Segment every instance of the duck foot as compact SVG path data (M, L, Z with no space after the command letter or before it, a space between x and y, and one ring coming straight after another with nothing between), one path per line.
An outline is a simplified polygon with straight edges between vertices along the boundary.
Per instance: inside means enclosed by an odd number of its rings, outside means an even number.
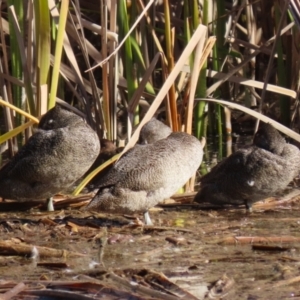
M51 197L46 200L47 207L47 211L54 211L53 201L53 197Z
M144 219L145 225L153 226L153 223L152 222L148 211L147 210L144 214Z
M247 201L245 199L245 205L247 213L252 213L252 204L251 204Z

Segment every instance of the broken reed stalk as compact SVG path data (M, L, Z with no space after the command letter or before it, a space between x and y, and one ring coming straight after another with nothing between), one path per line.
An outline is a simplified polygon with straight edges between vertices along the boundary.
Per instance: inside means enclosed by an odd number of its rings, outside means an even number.
M33 254L33 249L36 248L39 256L42 257L55 257L59 258L66 257L74 257L87 256L83 254L76 252L51 248L25 244L26 243L18 243L7 240L8 241L0 241L0 255L14 255L25 256L29 257Z
M300 237L288 236L278 236L270 237L250 236L242 236L236 237L238 236L234 236L230 237L227 237L218 241L217 240L217 244L226 245L247 244L254 244L252 243L259 244L263 244L278 243L282 244L283 243L299 243L300 241Z

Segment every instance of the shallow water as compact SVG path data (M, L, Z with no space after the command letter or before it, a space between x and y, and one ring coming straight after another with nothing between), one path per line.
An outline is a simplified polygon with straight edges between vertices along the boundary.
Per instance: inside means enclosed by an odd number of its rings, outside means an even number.
M0 214L0 241L10 241L14 244L22 242L27 244L77 252L86 255L81 257L63 257L55 258L51 255L41 256L34 259L23 255L14 255L12 248L4 254L3 245L0 245L0 268L1 280L17 282L24 281L30 288L42 280L54 284L63 281L80 282L82 276L94 277L95 270L112 271L130 282L135 281L140 277L131 275L146 270L161 272L170 280L199 299L204 299L209 287L226 273L231 283L226 299L300 299L299 279L300 271L300 200L291 202L287 202L279 207L262 209L258 206L254 206L254 212L248 215L242 208L217 210L199 210L194 207L180 204L172 208L165 208L160 212L151 212L152 219L155 223L154 228L126 225L130 220L113 216L101 215L93 216L74 210L50 213L30 212ZM102 261L105 266L98 264L99 258L100 241L104 234L104 228L107 229L107 243L104 248ZM54 265L42 265L46 263L63 263L59 268ZM107 278L97 277L103 284L107 284Z
M54 291L67 292L96 299L168 299L194 299L289 299L300 299L300 193L287 197L279 202L275 199L253 205L253 214L246 213L244 208L234 208L220 209L191 204L192 196L169 205L163 205L163 210L150 213L155 227L145 227L137 225L134 219L103 214L93 215L75 209L59 210L51 213L34 210L23 212L3 212L7 207L0 201L0 281L0 294L9 291L17 284L21 282L25 283L27 289L35 290L29 295L22 290L12 299L69 299L66 294L54 295ZM217 143L208 142L210 151L206 152L204 166L211 166L229 153L225 143L219 152ZM157 283L161 271L175 286L168 281ZM215 290L215 297L212 288L219 279L223 280ZM25 203L18 203L16 209L22 209ZM32 295L38 291L47 293L43 295ZM74 251L73 256L65 251Z

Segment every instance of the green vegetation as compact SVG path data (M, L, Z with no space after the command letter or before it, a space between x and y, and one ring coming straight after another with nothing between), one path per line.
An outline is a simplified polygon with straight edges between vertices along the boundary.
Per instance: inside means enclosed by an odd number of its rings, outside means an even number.
M64 100L78 107L86 114L88 123L97 131L99 138L105 137L117 142L125 137L118 133L118 125L130 137L132 126L140 122L145 114L145 106L150 108L146 117L150 118L159 107L174 130L192 131L198 138L209 133L218 135L221 144L223 134L231 134L231 113L219 104L205 101L194 102L195 98L211 97L238 103L246 107L257 107L261 114L269 116L287 126L295 128L298 121L297 102L299 66L298 52L299 30L293 23L294 11L288 11L288 6L276 1L271 5L265 1L205 1L185 0L181 2L168 0L160 1L109 1L109 7L88 1L57 1L53 0L27 1L10 0L1 2L0 37L1 42L0 93L4 103L12 104L38 118L54 105L58 95ZM30 125L27 118L0 105L5 115L4 132L11 132L1 136L1 143ZM178 61L186 48L188 55L178 70ZM194 34L201 26L201 36L193 39ZM172 82L165 84L171 73L173 77ZM21 135L18 146L25 142ZM265 87L264 98L259 99ZM15 140L8 147L14 147ZM269 80L264 86L264 79Z

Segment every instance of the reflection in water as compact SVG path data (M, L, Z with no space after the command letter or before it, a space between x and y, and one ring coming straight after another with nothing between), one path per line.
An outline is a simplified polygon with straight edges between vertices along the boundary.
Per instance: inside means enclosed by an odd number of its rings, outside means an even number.
M132 274L146 269L161 272L171 280L201 300L205 293L226 275L229 279L234 281L229 299L247 299L250 295L264 299L275 299L282 299L292 292L297 293L298 284L283 284L300 275L296 263L300 261L300 244L299 217L300 203L295 202L292 210L287 206L282 209L256 210L251 214L245 214L244 209L222 210L194 210L190 208L173 210L165 209L163 213L151 212L156 225L160 223L162 227L146 228L131 226L116 227L115 225L107 227L108 239L115 240L114 236L118 235L118 242L108 243L105 247L102 258L106 268L118 274L124 270L131 270ZM86 219L87 215L74 210L66 213L60 212L58 218L49 214L45 216L32 212L8 214L0 213L0 238L3 242L17 237L27 244L67 250L85 254L85 256L66 258L40 257L36 267L30 259L25 260L19 256L0 256L0 272L5 275L5 280L26 280L37 281L46 274L48 279L54 281L79 281L78 275L87 273L93 277L93 270L102 270L103 266L97 264L99 246L94 241L104 228L96 228L93 219ZM271 250L252 250L259 237ZM66 266L61 269L51 269L50 262ZM124 275L124 279L135 282L136 278ZM130 235L131 239L121 239L123 235ZM80 226L74 231L78 219ZM279 247L284 248L284 252L278 251ZM179 219L180 228L175 225ZM44 263L49 263L49 267Z

